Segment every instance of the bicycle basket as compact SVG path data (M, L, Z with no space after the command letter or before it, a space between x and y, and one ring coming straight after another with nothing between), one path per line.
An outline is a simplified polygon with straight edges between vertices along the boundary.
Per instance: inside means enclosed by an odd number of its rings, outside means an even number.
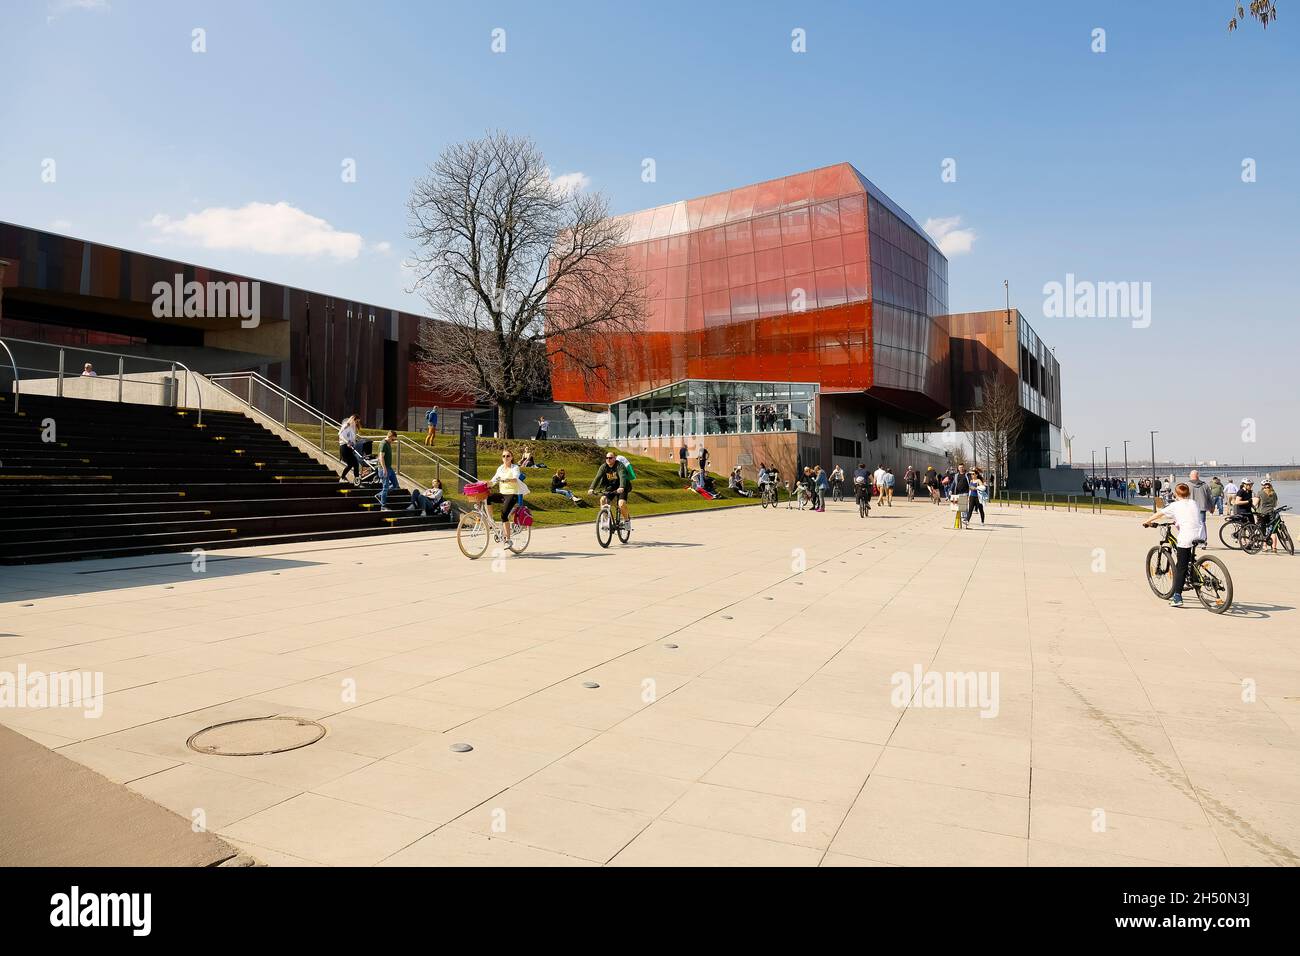
M470 500L476 502L486 501L490 493L490 484L487 482L476 482L467 484L464 489L465 496Z

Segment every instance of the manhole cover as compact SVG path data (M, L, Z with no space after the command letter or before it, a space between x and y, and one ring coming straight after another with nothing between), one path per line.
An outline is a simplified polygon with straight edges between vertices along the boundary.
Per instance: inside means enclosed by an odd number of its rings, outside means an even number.
M273 754L301 748L314 743L325 735L327 729L317 722L299 718L273 716L238 720L217 724L199 731L187 739L187 746L198 753L229 756L249 756Z

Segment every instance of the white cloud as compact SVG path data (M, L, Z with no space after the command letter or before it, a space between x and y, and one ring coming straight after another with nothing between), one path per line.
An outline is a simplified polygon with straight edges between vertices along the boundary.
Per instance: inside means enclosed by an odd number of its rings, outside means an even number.
M252 202L240 208L210 207L176 220L160 212L148 222L156 230L158 241L175 241L197 245L209 249L238 250L274 255L318 256L327 255L337 259L356 259L365 244L360 234L338 230L327 222L281 201L274 204Z
M571 172L557 176L551 175L550 180L554 188L562 194L567 195L586 190L591 184L590 178L584 172Z
M74 227L72 223L65 219L56 219L50 223L50 230L56 233L67 235L74 231Z
M945 256L951 257L970 253L977 234L971 228L958 228L961 223L961 216L938 218L928 218L922 227L935 241Z
M48 5L48 19L53 19L69 11L90 11L100 13L106 13L111 11L109 0L51 0Z
M378 241L380 242L368 244L369 250L382 255L388 255L392 249L391 243L387 241Z

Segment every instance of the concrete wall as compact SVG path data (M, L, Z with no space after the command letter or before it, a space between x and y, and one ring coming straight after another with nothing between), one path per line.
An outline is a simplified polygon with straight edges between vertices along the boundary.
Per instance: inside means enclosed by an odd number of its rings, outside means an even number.
M531 403L517 405L514 417L514 428L516 436L530 438L535 437L537 430L537 419L542 416L546 417L550 426L547 434L552 438L584 438L607 443L610 435L610 417L608 412L595 412L576 406L557 403Z

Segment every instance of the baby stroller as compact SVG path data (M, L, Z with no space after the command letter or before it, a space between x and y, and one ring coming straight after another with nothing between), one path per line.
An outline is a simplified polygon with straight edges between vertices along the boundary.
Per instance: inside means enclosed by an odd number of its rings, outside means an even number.
M366 488L378 488L381 484L380 466L378 457L374 451L374 440L358 436L354 445L353 449L358 461L358 472L359 476L356 483L357 487Z

